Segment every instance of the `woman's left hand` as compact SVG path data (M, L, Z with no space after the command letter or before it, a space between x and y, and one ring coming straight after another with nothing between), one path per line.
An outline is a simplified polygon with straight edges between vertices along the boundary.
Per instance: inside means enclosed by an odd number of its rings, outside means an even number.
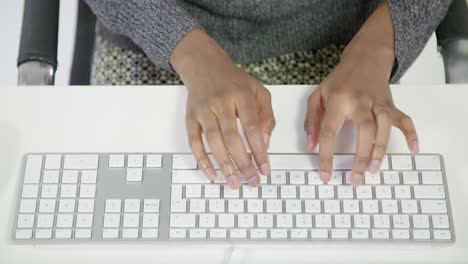
M345 50L338 65L332 72L313 92L308 100L308 110L305 122L305 130L307 134L308 149L312 151L318 143L320 147L319 159L320 175L322 181L328 182L331 176L334 148L337 135L342 125L345 120L353 120L358 128L356 154L352 170L351 180L353 185L358 185L362 182L364 173L368 170L373 173L378 171L387 148L387 144L392 126L398 127L404 133L409 148L412 153L418 153L418 140L414 125L411 118L397 108L393 101L389 85L389 81L394 59L393 51L366 50L352 51Z

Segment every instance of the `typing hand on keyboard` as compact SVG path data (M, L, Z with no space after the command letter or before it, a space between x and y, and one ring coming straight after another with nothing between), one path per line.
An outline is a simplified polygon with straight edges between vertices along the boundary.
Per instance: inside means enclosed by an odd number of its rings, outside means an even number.
M245 147L237 128L237 116L240 120L247 140L258 168L262 174L266 175L270 172L267 152L266 152L269 139L274 126L274 120L269 91L259 82L235 65L223 49L202 30L194 30L185 37L175 48L171 57L171 63L182 79L188 90L188 96L186 120L186 127L190 145L200 167L209 179L213 180L216 176L212 162L208 159L202 139L202 133L206 135L207 142L231 188L238 189L241 185L241 179L236 167L251 186L256 187L260 181L259 175Z
M342 57L340 63L333 71L310 96L308 102L308 111L305 122L305 128L307 135L308 149L312 151L318 143L320 147L319 161L320 165L320 177L324 182L328 182L332 176L333 156L336 138L344 120L353 120L358 130L356 154L352 171L352 185L359 185L363 180L366 170L375 173L379 170L385 153L392 125L398 127L405 135L410 151L414 154L418 152L418 139L412 119L395 107L391 94L388 82L394 59L390 58L391 64L385 69L385 65L376 65L376 61L382 61L384 58L371 58L371 62L363 58L362 54L356 55L349 52Z

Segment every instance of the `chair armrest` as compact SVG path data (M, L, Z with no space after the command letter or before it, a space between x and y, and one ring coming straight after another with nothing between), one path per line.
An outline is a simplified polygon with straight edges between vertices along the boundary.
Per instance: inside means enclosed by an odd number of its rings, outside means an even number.
M57 64L58 21L59 15L59 0L25 0L24 5L23 19L18 59L17 64L19 70L18 79L18 84L25 85L52 85L54 82L54 77Z
M444 61L445 66L446 78L446 83L468 83L468 9L466 0L454 0L445 18L439 26L436 32L438 41Z

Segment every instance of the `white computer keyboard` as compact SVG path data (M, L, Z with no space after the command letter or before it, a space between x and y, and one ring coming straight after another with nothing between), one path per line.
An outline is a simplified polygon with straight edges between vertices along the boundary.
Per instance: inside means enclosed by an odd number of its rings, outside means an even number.
M253 188L244 183L238 191L229 188L221 174L212 183L198 171L196 162L190 153L114 154L91 153L83 154L25 154L12 235L13 240L29 243L77 241L191 241L196 242L219 241L276 241L280 242L301 241L380 241L453 242L455 238L446 179L442 157L436 154L423 154L415 156L404 154L390 154L386 156L380 172L376 174L366 173L363 185L356 187L350 185L349 176L354 156L349 154L338 154L334 156L334 172L329 184L322 184L317 171L318 165L317 154L270 154L271 175L261 177L261 187Z

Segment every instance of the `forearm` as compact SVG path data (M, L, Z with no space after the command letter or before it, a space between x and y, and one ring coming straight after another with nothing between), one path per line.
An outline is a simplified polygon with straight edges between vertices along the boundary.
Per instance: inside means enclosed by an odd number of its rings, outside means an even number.
M385 0L381 2L381 3L368 18L359 31L346 47L342 56L342 60L350 58L363 59L370 59L374 61L376 66L381 68L380 70L390 79L391 74L395 59L394 33L391 15L387 1Z

